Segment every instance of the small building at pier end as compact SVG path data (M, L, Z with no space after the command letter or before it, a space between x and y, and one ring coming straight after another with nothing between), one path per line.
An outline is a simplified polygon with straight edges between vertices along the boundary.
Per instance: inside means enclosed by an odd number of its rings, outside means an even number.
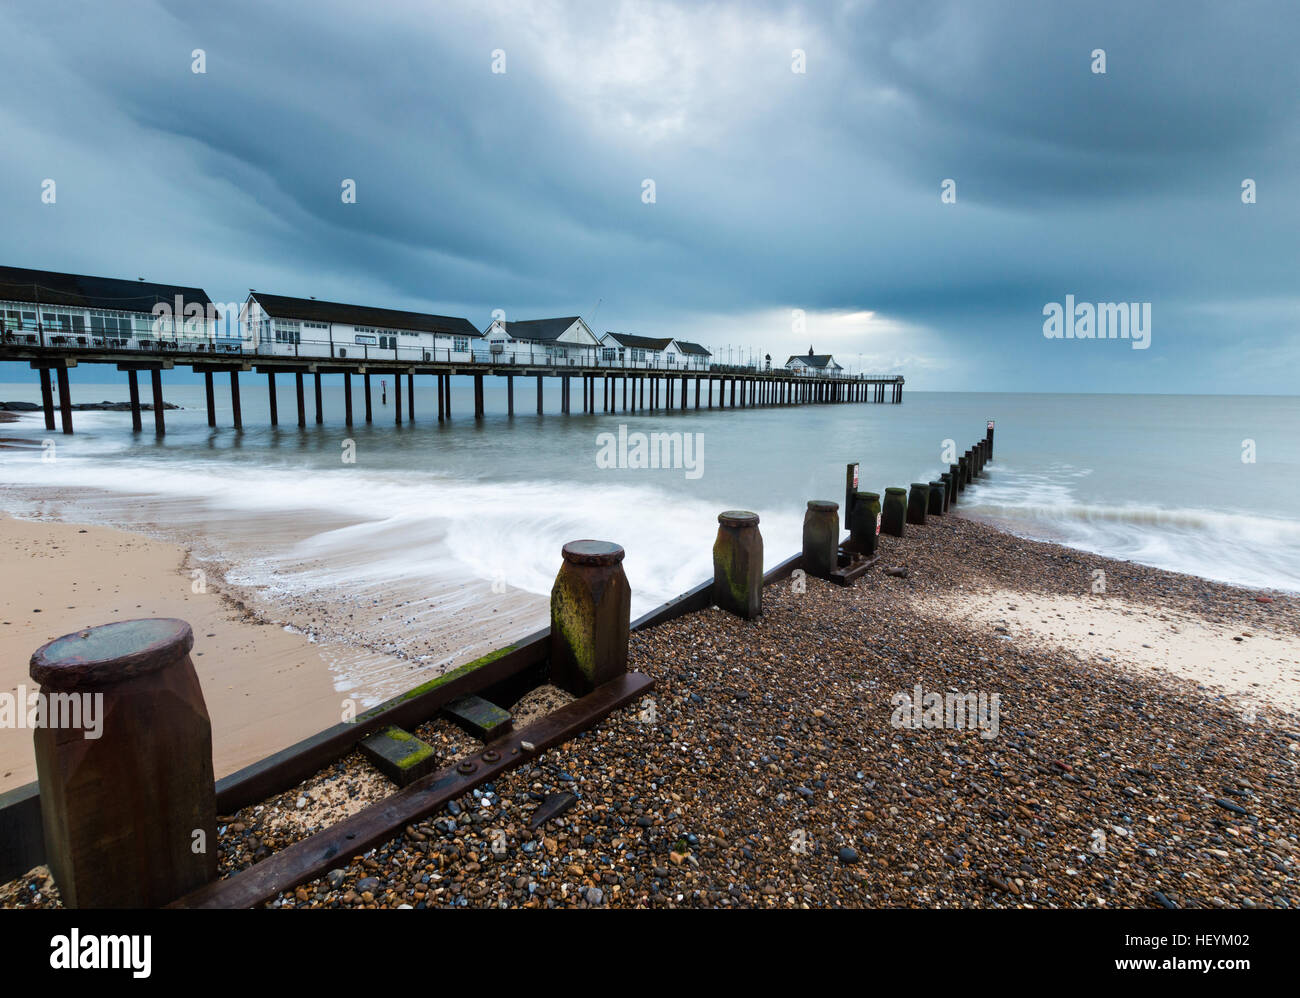
M835 362L832 355L816 355L810 345L807 355L792 355L785 364L785 369L802 376L839 377L844 369Z
M483 336L468 319L307 299L250 291L245 310L245 338L252 341L252 351L259 355L362 360L368 359L419 362L471 362L475 343Z
M137 350L182 350L188 352L214 352L218 343L218 316L208 295L202 289L115 278L109 278L0 266L0 341L6 344L45 348L95 348Z

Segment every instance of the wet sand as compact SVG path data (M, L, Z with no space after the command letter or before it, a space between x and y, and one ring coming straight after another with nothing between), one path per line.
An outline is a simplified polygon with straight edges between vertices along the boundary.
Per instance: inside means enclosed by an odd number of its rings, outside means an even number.
M347 691L337 691L335 679L359 653L346 647L317 643L251 612L244 603L222 591L219 579L193 565L184 547L104 527L0 517L0 548L6 552L5 569L0 575L0 691L15 692L20 685L36 689L27 672L30 655L46 641L92 625L141 617L176 617L189 621L195 634L194 661L213 725L215 771L218 779L341 720ZM0 729L0 792L36 779L30 729Z

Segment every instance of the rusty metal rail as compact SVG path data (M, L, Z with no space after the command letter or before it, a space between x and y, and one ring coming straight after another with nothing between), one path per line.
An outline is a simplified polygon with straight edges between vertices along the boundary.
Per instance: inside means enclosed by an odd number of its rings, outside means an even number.
M624 674L528 726L492 742L479 753L421 779L389 797L328 828L283 849L263 861L224 880L213 881L168 906L176 908L253 908L282 892L320 876L333 867L392 838L407 825L438 810L481 783L492 780L526 760L534 753L522 747L526 741L538 752L564 742L599 722L615 710L630 704L654 687L654 681L640 672Z

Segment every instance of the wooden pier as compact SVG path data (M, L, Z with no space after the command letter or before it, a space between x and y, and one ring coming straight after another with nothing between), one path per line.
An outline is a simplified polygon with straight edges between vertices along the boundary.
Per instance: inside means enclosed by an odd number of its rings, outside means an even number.
M508 415L515 413L514 379L536 378L538 414L542 413L544 378L560 379L560 413L572 412L573 381L581 381L582 413L758 407L872 402L901 404L904 378L899 375L807 376L780 369L724 368L678 370L625 367L617 364L523 365L486 362L418 362L331 358L314 359L240 352L237 346L227 353L118 349L0 343L0 361L26 362L39 373L46 429L56 430L51 371L57 380L59 421L63 434L73 433L69 369L84 364L114 365L128 377L133 431L143 430L138 375L149 372L155 433L165 434L162 372L187 366L204 377L208 424L216 428L216 375L228 375L233 426L242 430L240 374L255 374L266 376L271 426L280 423L275 387L278 374L294 376L297 426L307 426L306 377L311 376L315 423L323 423L322 374L343 374L345 424L354 425L353 375L362 378L362 417L366 423L374 422L371 376L393 378L395 422L400 425L404 418L402 377L406 379L405 419L415 421L415 377L436 378L438 421L453 418L452 376L473 378L472 406L475 419L484 416L484 378L506 378Z

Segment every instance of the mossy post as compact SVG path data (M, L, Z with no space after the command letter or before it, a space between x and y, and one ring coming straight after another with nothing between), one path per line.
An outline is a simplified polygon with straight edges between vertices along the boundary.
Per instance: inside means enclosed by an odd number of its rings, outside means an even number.
M594 540L579 540L567 543L562 550L563 561L551 594L550 673L553 683L575 696L583 696L602 684L627 671L628 643L630 620L630 588L621 565L625 550L617 544Z
M972 450L967 450L962 459L965 465L965 479L967 485L972 484L976 475L973 452Z
M986 435L986 451L988 460L992 461L993 455L994 429L994 420L987 420Z
M875 555L878 545L878 532L880 527L881 509L880 495L873 492L857 492L850 516L849 528L850 534L850 547L855 551L867 556Z
M906 509L906 517L907 523L915 525L924 525L926 521L926 512L928 503L929 486L923 483L911 483Z
M828 500L812 500L807 503L802 535L803 549L803 569L809 575L827 580L832 570L837 567L840 531L839 504Z
M949 466L949 471L951 479L951 503L955 504L958 500L958 496L964 487L964 474L962 467L959 463L954 463Z
M944 501L946 486L942 481L929 481L927 514L931 515L942 516L944 512Z
M955 488L953 476L950 472L945 472L940 474L940 478L943 488L943 509L944 513L949 512L952 503L954 499L954 492Z
M714 577L713 595L715 603L721 608L749 621L761 615L763 576L763 542L758 526L760 517L751 511L729 510L718 515L719 528L713 549Z
M904 537L907 505L907 490L900 487L886 487L882 511L882 533L899 537Z
M156 618L115 622L69 634L43 645L30 659L30 676L40 684L41 702L47 705L45 724L33 731L47 861L65 906L77 908L159 908L214 879L217 872L216 808L210 720L196 672L189 655L194 639L189 624L179 619Z

